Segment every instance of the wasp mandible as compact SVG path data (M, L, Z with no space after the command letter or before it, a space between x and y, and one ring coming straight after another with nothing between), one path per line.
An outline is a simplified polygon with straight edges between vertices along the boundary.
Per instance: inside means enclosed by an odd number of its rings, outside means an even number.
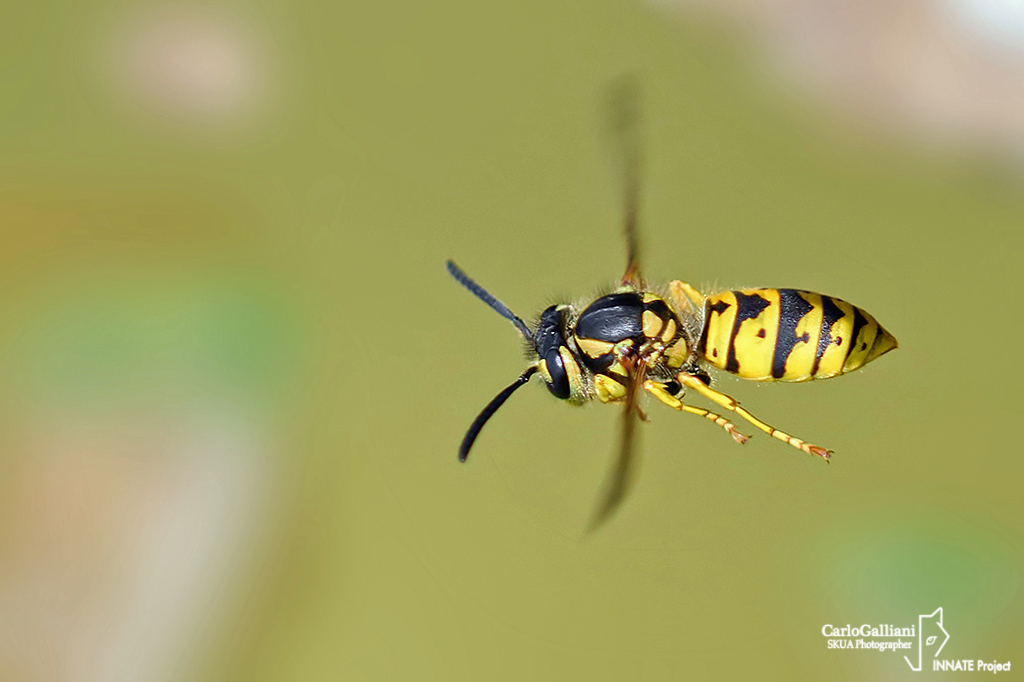
M459 448L459 460L465 461L483 426L517 389L538 373L553 396L577 405L595 400L624 406L618 456L591 523L594 528L608 518L621 502L632 476L633 444L636 421L647 418L637 400L644 390L669 407L705 418L717 425L742 444L748 440L729 419L684 401L689 390L787 444L828 461L833 452L785 433L754 416L734 398L713 388L708 366L749 380L798 382L835 377L858 369L897 346L897 341L871 314L838 298L796 289L755 288L704 294L684 281L671 281L665 289L650 289L641 274L637 234L639 157L637 99L632 82L614 89L612 103L614 138L619 141L625 192L624 232L627 246L626 268L618 288L578 309L570 304L554 304L543 311L534 325L528 325L449 260L446 268L457 281L513 324L528 344L528 369L489 403L471 425Z

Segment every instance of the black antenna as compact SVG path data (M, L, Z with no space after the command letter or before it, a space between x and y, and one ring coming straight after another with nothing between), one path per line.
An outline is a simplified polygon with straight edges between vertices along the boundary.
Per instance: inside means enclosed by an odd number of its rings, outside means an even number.
M463 272L451 259L446 262L448 272L457 281L501 315L512 322L527 341L532 344L534 343L533 336L526 324L504 304L495 298ZM498 406L505 400L502 399Z
M459 458L461 462L465 462L470 450L483 427L491 417L517 389L526 384L531 376L537 371L537 366L531 366L512 384L499 393L483 410L473 422L466 434L459 450ZM455 266L449 262L450 268Z

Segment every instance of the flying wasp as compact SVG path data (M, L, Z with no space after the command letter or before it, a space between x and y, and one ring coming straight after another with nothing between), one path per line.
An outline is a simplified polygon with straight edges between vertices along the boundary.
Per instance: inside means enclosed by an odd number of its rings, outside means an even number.
M637 231L639 147L636 96L629 82L614 89L612 103L614 131L623 168L626 206L624 228L627 249L626 268L618 288L579 309L567 303L548 306L531 327L449 260L446 269L463 286L515 325L527 344L529 365L513 383L496 395L473 422L460 445L459 459L464 462L485 424L516 390L538 373L553 396L576 405L595 400L623 405L618 455L592 520L592 529L608 518L621 502L632 478L635 423L647 419L638 399L643 390L671 408L702 417L717 425L741 444L748 440L731 421L718 414L683 401L691 391L779 440L828 462L832 451L787 434L756 417L731 396L712 388L712 376L705 370L710 366L748 380L798 382L829 378L853 371L898 346L895 338L866 311L837 298L798 289L755 288L704 294L686 282L672 281L665 289L652 289L645 283L639 264Z

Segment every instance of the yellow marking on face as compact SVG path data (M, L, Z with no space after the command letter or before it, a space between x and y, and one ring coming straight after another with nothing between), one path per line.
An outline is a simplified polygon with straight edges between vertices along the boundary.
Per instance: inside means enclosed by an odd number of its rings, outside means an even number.
M614 344L610 342L595 339L583 338L578 338L576 341L581 350L590 357L595 358L602 356L610 352L614 349Z
M546 360L542 359L538 362L538 368L546 384L552 384L552 378L547 366Z
M594 382L597 393L600 400L605 403L620 400L626 396L626 387L622 384L615 380L602 374L597 374L594 378Z
M659 297L652 293L648 292L644 294L643 299L642 299L644 303L650 303L654 301L659 300Z
M816 380L833 377L842 373L848 350L851 342L850 338L852 331L854 316L853 312L854 308L850 303L832 297L832 301L844 314L833 324L831 329L829 343L819 363L818 369L815 375Z
M727 291L707 298L705 306L705 331L707 340L705 355L708 362L721 369L725 369L730 342L731 333L737 310L736 297L732 292ZM715 305L721 309L716 310Z
M744 289L737 292L745 296L760 297L754 300L764 307L755 318L743 319L732 341L732 346L726 345L726 354L721 367L744 378L755 380L772 380L771 371L778 331L781 306L779 292L774 289ZM729 368L728 361L730 350L734 355L739 368L735 371ZM730 328L722 333L732 335L732 324ZM735 314L731 321L735 324Z
M562 346L559 349L559 353L563 361L563 365L568 378L570 389L570 398L578 398L582 396L585 389L580 369L575 359L566 347Z
M643 331L644 335L649 338L656 338L662 329L662 320L658 315L648 309L642 314Z
M804 381L814 378L811 373L815 363L823 313L821 294L809 292L800 292L797 294L813 308L797 322L795 333L797 340L787 359L784 374L779 380L784 381Z
M665 328L661 336L663 342L668 343L675 337L677 330L677 326L675 320L670 319L665 323Z

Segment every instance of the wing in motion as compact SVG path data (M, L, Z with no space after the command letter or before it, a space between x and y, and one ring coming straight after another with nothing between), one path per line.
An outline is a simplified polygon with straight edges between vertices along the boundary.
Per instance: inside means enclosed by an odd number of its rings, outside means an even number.
M627 265L621 284L637 290L644 290L644 282L639 265L639 242L637 233L640 181L640 119L638 86L634 77L624 77L612 86L609 93L608 106L610 131L615 147L614 152L621 176L621 183L624 194L624 233L627 249Z
M626 496L633 482L638 465L635 444L636 423L642 414L638 401L639 394L646 374L646 362L641 359L631 371L631 383L625 397L618 453L604 486L587 531L593 532L612 516Z
M615 147L614 151L621 175L624 205L623 232L626 244L627 262L621 285L636 291L644 291L645 284L640 267L638 224L640 177L640 121L638 85L634 77L624 77L610 88L608 103L610 131ZM635 443L636 422L643 415L637 400L646 374L646 359L640 358L632 361L632 367L628 366L630 381L625 398L618 453L597 504L588 531L594 531L612 516L627 494L635 477L637 462Z

